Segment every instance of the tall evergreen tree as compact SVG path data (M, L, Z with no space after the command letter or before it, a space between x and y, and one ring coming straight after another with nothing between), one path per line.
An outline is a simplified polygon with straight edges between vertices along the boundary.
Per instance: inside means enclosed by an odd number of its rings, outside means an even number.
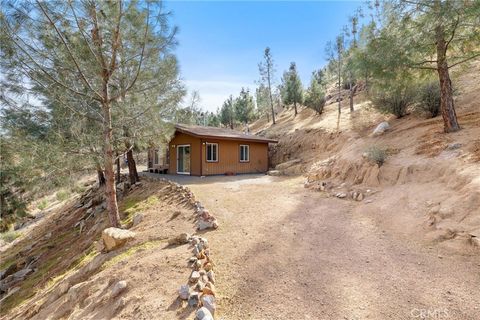
M275 75L274 62L271 53L270 49L271 48L267 47L264 52L264 61L258 65L261 78L261 82L268 88L269 103L270 103L272 118L272 123L275 124L275 113L272 89L272 87L274 84L274 73Z
M232 95L230 95L230 96L223 104L221 109L220 110L219 115L219 119L221 124L232 129L234 128L235 115L234 112L234 101Z
M250 94L248 89L242 88L238 98L235 99L234 108L234 112L236 120L242 123L247 124L254 119L254 105L253 98Z
M2 59L2 68L8 71L7 79L12 87L23 82L25 89L43 95L48 92L47 98L80 117L96 122L101 129L98 136L102 143L102 159L105 176L105 192L111 226L119 226L119 218L115 187L114 162L114 129L123 130L123 125L119 113L121 103L131 95L142 93L146 95L160 87L156 73L150 70L152 64L146 63L149 59L162 58L169 56L168 49L174 44L175 28L169 28L167 17L162 11L160 2L141 3L134 1L114 1L110 2L98 1L54 1L50 2L30 1L16 2L12 1L2 7L1 21L4 59ZM16 73L18 81L10 81ZM30 79L28 85L22 79ZM124 69L129 72L120 72Z
M284 73L282 80L282 99L284 103L289 104L293 104L294 108L295 116L298 114L297 105L303 103L303 89L301 81L297 71L295 62L291 62L289 70Z
M260 83L258 87L256 89L255 94L257 109L259 116L261 116L266 115L268 123L270 120L270 115L271 101L269 89L262 83Z
M313 72L311 80L310 85L306 92L305 99L305 105L309 108L315 110L319 114L323 113L323 109L326 102L325 94L321 85L318 80L318 73Z

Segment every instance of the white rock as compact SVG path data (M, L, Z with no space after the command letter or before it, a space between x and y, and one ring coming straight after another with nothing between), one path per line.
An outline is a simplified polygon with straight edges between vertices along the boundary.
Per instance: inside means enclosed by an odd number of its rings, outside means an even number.
M211 270L207 272L207 276L209 281L213 284L215 284L215 275L213 270Z
M201 300L203 307L207 308L210 312L212 316L215 314L216 307L215 302L215 297L212 295L202 295Z
M127 288L127 282L124 280L120 281L119 281L113 285L111 293L111 297L115 298L116 297L121 293Z
M216 220L216 219L207 220L199 219L198 218L197 225L197 229L200 230L210 229L214 229L218 228L218 224Z
M188 300L188 299L190 295L190 289L188 285L182 285L179 290L179 297L183 300Z
M128 241L135 238L135 234L134 232L113 227L105 229L102 233L102 238L107 252L113 250L122 246Z
M189 282L195 283L199 280L201 275L200 274L198 271L194 270L195 271L192 271L191 275L189 280L191 281Z
M195 316L195 320L213 320L213 316L212 315L208 309L204 307L203 307L198 310L197 311Z
M389 130L390 126L388 122L384 121L385 122L381 122L375 129L374 128L373 135L380 135Z
M280 176L282 175L281 171L277 170L269 170L267 173L267 175L272 176Z
M337 193L336 196L338 198L346 198L347 196L347 194L345 193Z

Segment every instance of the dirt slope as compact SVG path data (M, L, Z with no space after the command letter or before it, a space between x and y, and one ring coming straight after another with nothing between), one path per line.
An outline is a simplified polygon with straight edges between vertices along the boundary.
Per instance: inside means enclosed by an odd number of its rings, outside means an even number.
M22 239L1 253L2 266L14 263L19 269L24 268L25 260L36 258L33 271L17 285L19 289L1 300L1 319L121 319L184 318L195 313L195 308L188 307L178 299L178 288L187 282L191 271L186 262L192 255L189 246L169 246L167 240L184 232L195 233L193 201L184 190L168 183L143 181L141 186L136 186L119 203L123 223L129 226L135 214L142 213L143 221L129 229L137 234L135 239L120 249L107 253L99 253L94 242L99 239L102 231L108 224L106 212L101 210L92 218L86 218L80 234L78 221L89 214L80 199L75 199L48 215ZM126 281L128 287L119 293L114 293L119 281ZM94 188L93 191L101 195L101 191Z
M366 195L369 189L376 196L369 210L382 211L391 222L392 226L406 235L442 245L458 252L475 254L480 242L480 61L471 63L468 70L459 70L454 79L457 94L455 100L457 111L462 130L456 133L444 135L441 116L430 120L415 112L399 119L377 113L361 93L355 97L355 112L349 113L347 103L343 101L344 111L338 121L336 103L325 106L325 113L319 116L305 108L295 118L292 110L284 110L278 117L278 124L272 126L261 119L251 127L260 134L279 139L279 144L272 149L272 163L286 175L304 174L311 183L325 183L330 191L347 193L355 191ZM365 158L364 153L371 147L387 150L388 158L381 167ZM387 120L391 128L384 134L376 137L371 134L377 123ZM425 225L429 226L427 230L419 230Z

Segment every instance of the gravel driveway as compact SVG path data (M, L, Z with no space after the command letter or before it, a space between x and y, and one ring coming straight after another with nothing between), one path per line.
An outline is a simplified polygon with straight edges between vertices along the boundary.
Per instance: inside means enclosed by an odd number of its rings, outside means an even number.
M325 194L303 189L303 178L273 177L262 175L244 175L235 177L177 177L177 181L190 187L197 197L219 220L220 228L207 234L215 258L219 297L218 319L473 319L480 319L480 260L479 256L439 255L434 247L426 247L415 241L405 241L376 224L372 218L379 212L364 214L353 213L353 207L366 204L329 197Z

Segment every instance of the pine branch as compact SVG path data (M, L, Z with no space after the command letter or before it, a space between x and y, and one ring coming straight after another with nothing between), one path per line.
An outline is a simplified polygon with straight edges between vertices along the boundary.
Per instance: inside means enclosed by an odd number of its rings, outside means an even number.
M60 38L66 49L73 61L81 77L90 90L100 98L102 98L102 97L92 86L86 78L77 61L66 41L52 20L38 0L36 0L37 3L41 10L45 16L49 21L54 28L57 34Z
M463 63L473 59L477 57L480 57L480 53L477 53L470 57L455 63L449 66L448 69L449 69L455 66Z

